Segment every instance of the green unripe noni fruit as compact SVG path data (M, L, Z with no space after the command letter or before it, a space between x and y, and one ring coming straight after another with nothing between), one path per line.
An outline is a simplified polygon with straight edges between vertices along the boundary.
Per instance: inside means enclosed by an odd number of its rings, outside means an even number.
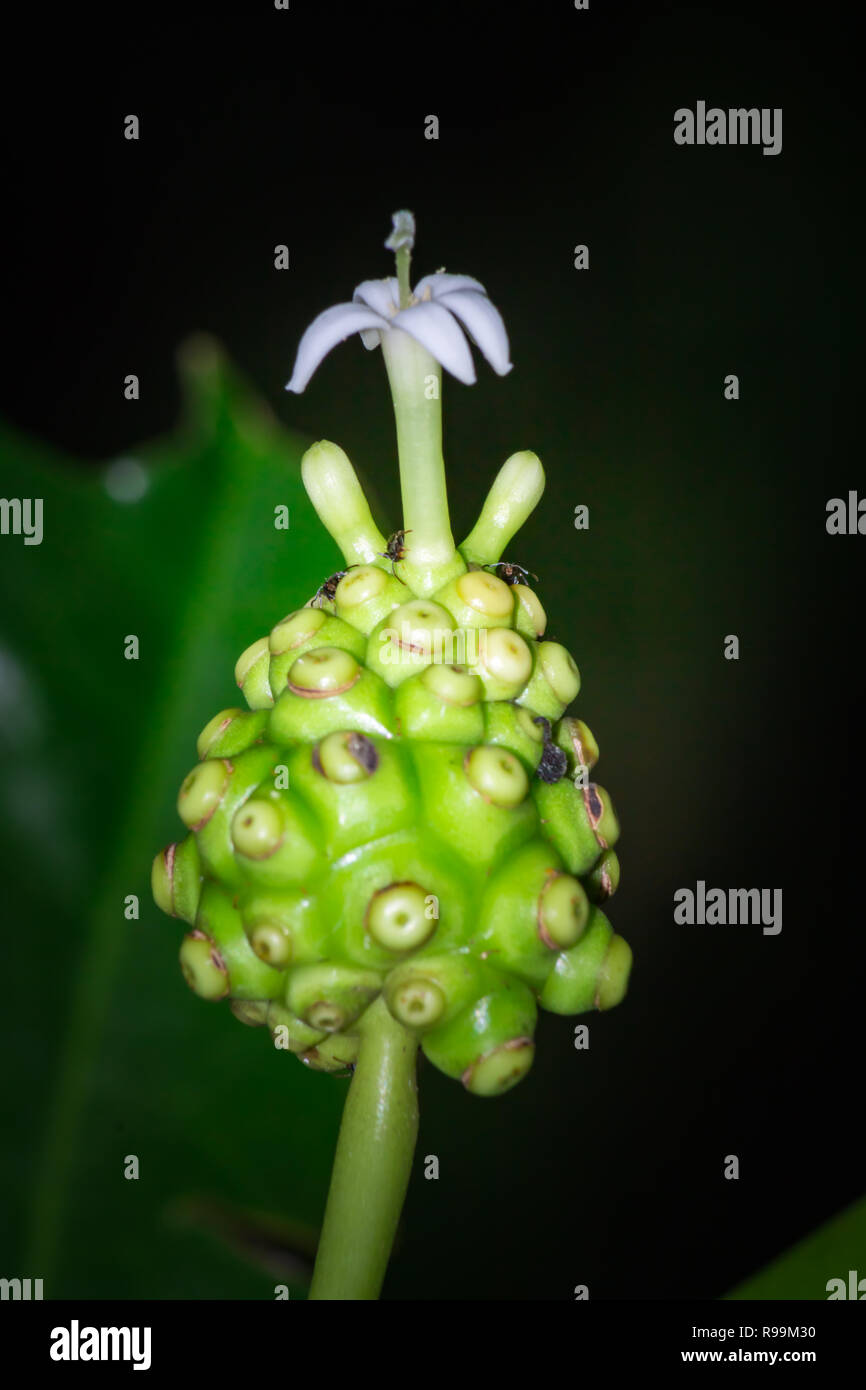
M180 950L183 975L203 1000L228 999L241 1022L265 1027L276 1048L295 1054L311 1069L342 1073L354 1067L367 1026L398 1025L420 1044L431 1062L474 1094L493 1097L512 1087L532 1066L537 1007L564 1014L615 1006L626 990L632 955L600 910L619 886L618 821L608 792L588 778L600 755L590 728L568 708L581 690L580 672L567 646L548 636L542 586L508 548L541 496L545 478L537 456L523 449L506 460L464 545L453 545L444 484L438 383L443 365L470 380L468 361L460 365L457 295L473 323L473 336L501 375L510 367L507 341L477 282L433 275L414 298L408 278L411 215L395 218L397 280L363 282L350 313L367 324L365 344L382 348L394 400L405 517L388 539L379 531L349 459L339 447L322 439L306 451L300 468L309 496L344 557L345 568L325 577L303 606L263 617L270 630L240 653L233 672L244 706L228 705L203 726L197 745L199 762L182 781L176 806L189 835L154 859L151 884L157 906L189 927ZM302 391L331 331L325 319L308 329L289 388ZM442 362L408 327L433 321L451 345ZM565 595L549 594L569 614Z
M421 1041L429 1061L479 1095L499 1095L531 1067L537 1005L561 1014L613 1006L624 994L632 957L598 909L619 884L618 826L608 793L585 777L599 753L587 725L562 713L580 686L576 665L563 646L543 639L545 613L534 591L475 567L420 595L389 573L385 561L354 566L336 583L333 599L292 611L240 657L235 673L250 709L225 708L199 736L200 761L182 784L177 806L190 834L155 859L152 878L156 904L191 927L180 954L184 975L203 1000L229 998L243 1023L266 1024L276 1048L293 1053L312 1069L346 1073L357 1055L359 1018L381 992L392 1016Z

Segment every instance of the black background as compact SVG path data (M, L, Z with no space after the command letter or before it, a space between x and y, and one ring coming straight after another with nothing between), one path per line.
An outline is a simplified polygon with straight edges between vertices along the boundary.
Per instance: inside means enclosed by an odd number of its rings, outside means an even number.
M632 991L618 1011L591 1022L590 1053L572 1051L569 1021L542 1017L534 1076L502 1102L480 1103L424 1067L420 1153L440 1156L442 1180L412 1182L403 1239L385 1288L390 1297L564 1298L581 1282L598 1298L716 1297L862 1193L862 732L862 537L827 537L825 503L865 484L858 413L862 128L848 19L829 6L611 4L593 0L588 14L563 4L386 7L297 4L281 13L262 3L232 6L117 7L104 14L43 8L8 32L2 130L6 193L2 292L9 361L0 380L0 411L90 465L173 425L178 407L173 351L191 330L212 331L291 428L340 441L377 490L387 519L396 525L396 475L385 373L354 341L335 351L300 398L283 393L303 327L363 278L391 273L383 243L395 208L409 206L418 217L417 274L444 267L480 277L508 324L515 370L503 383L480 362L478 386L446 388L446 446L455 529L468 531L495 466L515 448L536 448L549 474L547 502L521 535L519 560L539 572L552 627L576 651L585 679L580 709L602 742L601 773L623 820L623 886L610 915L636 951ZM754 148L679 149L672 140L674 109L706 103L784 108L783 152L773 159ZM784 930L674 926L673 892L701 878L711 885L784 889ZM132 407L122 396L124 374L139 373L143 398ZM722 399L725 373L740 375L741 401ZM724 1155L740 1155L741 1181L723 1181ZM123 116L141 116L141 141L123 140ZM576 243L590 245L589 273L571 268ZM741 638L740 662L722 660L726 633ZM273 246L288 243L292 269L274 271ZM576 503L590 506L590 532L571 527ZM423 139L428 113L440 117L439 142Z

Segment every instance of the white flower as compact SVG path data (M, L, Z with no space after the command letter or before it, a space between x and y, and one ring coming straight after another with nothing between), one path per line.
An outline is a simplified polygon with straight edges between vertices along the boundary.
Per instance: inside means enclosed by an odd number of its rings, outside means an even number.
M372 349L380 344L384 334L406 334L422 346L440 364L465 385L477 380L466 333L500 376L511 371L507 333L500 314L487 297L484 287L471 277L439 272L422 278L415 287L408 307L400 309L397 278L364 281L354 290L352 303L341 304L321 312L306 330L299 345L291 379L285 389L301 393L323 359L332 348L355 332L359 332L366 347Z

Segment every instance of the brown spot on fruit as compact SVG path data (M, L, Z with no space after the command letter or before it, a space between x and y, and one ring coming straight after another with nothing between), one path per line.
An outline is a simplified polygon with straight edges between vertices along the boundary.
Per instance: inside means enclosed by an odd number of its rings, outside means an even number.
M377 769L379 761L379 755L375 745L369 738L357 732L352 732L347 740L347 750L365 770L371 773Z
M600 845L606 848L606 842L598 833L597 828L604 812L604 805L599 795L595 784L589 784L583 791L584 802L592 828Z

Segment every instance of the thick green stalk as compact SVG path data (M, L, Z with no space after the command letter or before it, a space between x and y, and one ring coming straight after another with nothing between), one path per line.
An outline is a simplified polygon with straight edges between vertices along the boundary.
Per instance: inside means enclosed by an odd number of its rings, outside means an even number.
M374 1300L379 1297L408 1184L418 1129L416 1070L417 1041L391 1016L381 995L362 1016L360 1051L344 1108L324 1221L310 1293L310 1300Z

